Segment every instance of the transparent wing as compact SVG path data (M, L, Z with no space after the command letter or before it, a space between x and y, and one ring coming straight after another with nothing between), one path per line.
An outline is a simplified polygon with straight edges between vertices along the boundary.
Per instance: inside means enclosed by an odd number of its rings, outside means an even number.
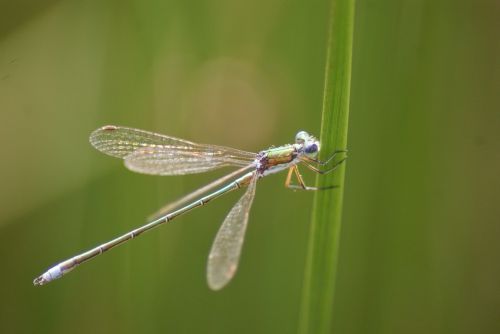
M222 177L194 191L175 201L164 206L148 217L148 221L153 221L158 219L177 208L179 208L184 205L192 201L215 188L220 186L230 180L254 167L255 166L249 165L248 166L241 168Z
M133 171L146 174L161 175L181 175L206 172L212 170L227 166L236 166L241 167L250 165L252 160L233 156L226 151L218 150L209 151L208 149L204 151L186 150L175 147L154 147L150 148L140 148L130 154L124 158L126 167Z
M116 126L105 126L91 133L90 142L95 148L104 153L112 156L125 159L125 163L128 168L134 171L148 174L163 175L176 175L203 172L226 166L245 166L254 160L256 154L227 147L194 143L186 140L136 129Z
M254 197L256 188L257 176L254 176L250 182L245 193L231 210L225 219L217 234L208 258L207 277L209 287L214 290L218 290L224 287L233 277L237 269L246 229L250 210Z

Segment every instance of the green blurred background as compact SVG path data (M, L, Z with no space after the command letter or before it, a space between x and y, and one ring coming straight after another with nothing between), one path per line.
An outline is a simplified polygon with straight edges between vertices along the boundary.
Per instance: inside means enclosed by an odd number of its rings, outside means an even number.
M205 280L206 256L219 225L240 194L234 193L81 267L63 279L41 288L32 287L32 279L53 264L143 223L146 216L164 204L228 171L181 177L154 177L130 173L119 161L97 152L88 143L89 132L105 124L116 124L156 131L197 141L237 147L254 151L292 141L296 132L302 129L319 134L329 1L181 1L98 0L68 1L0 0L0 139L2 143L0 170L0 332L5 333L288 333L296 332L312 198L312 193L291 192L283 188L284 174L264 179L259 184L238 274L228 287L218 293L208 290ZM500 54L500 6L497 0L365 0L356 5L350 129L345 205L334 319L335 333L500 333L500 224L500 104L499 100Z

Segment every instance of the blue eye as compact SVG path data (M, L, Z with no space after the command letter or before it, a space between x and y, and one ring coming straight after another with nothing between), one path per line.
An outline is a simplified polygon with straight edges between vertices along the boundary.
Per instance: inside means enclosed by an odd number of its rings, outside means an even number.
M310 145L305 148L305 152L308 153L308 154L317 152L318 148L316 144L311 144L313 145Z

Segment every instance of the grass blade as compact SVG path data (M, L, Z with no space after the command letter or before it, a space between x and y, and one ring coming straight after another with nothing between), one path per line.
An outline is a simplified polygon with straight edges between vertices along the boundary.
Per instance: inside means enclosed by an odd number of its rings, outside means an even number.
M339 185L339 188L328 191L320 191L315 194L309 240L309 245L305 271L299 330L301 334L312 333L317 334L330 333L334 296L334 292L340 233L345 167L345 163L333 173L317 177L317 186ZM352 47L354 12L354 0L332 0L332 6L330 27L327 51L321 133L321 150L323 159L336 149L346 148L347 139L351 70Z

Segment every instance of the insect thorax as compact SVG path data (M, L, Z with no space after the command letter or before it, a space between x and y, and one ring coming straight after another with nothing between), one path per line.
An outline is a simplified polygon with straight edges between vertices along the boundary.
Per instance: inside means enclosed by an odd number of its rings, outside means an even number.
M297 154L296 148L292 145L286 145L284 146L276 147L265 150L258 153L256 160L257 169L261 175L272 173L271 170L276 171L281 170L288 167L291 162L296 158Z

